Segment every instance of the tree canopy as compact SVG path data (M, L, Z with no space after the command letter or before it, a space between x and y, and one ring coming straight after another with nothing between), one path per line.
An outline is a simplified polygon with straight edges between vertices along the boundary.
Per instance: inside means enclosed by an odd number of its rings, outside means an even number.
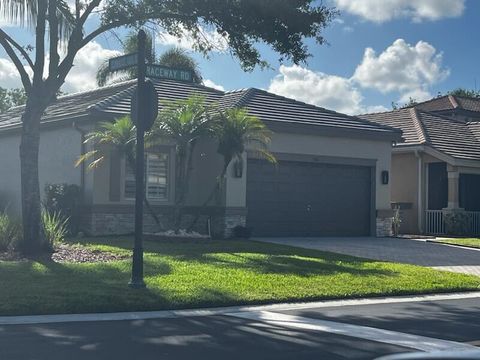
M13 107L25 104L27 98L24 90L20 88L7 89L0 87L0 113L4 112Z

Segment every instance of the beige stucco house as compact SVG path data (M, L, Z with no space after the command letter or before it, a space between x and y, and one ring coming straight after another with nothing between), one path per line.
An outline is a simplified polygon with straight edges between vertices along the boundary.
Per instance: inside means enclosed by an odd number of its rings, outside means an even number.
M446 214L463 214L468 220L465 224L467 233L480 235L480 99L475 99L449 95L432 99L408 108L387 112L363 115L361 117L377 123L394 127L403 131L403 140L395 145L392 153L391 196L393 205L400 207L402 219L401 232L415 234L421 233L432 234L446 234L445 219Z
M217 103L221 108L244 107L252 114L260 117L273 132L270 149L280 162L276 168L246 151L243 169L229 169L222 195L216 204L203 209L201 205L209 194L221 169L222 159L216 152L216 144L210 139L202 140L196 148L187 207L185 211L187 218L200 211L202 216L197 229L205 233L209 227L214 235L227 237L233 227L240 224L252 227L254 236L338 236L389 235L391 230L390 183L381 181L381 173L390 171L392 142L400 140L400 132L385 126L292 100L254 88L229 92L224 92L203 86L167 80L154 80L160 103L166 99L178 99L197 94L204 96L209 103ZM90 91L61 97L46 110L41 128L40 163L40 179L42 188L46 183L63 183L78 184L83 192L83 230L94 235L133 232L133 179L127 170L124 159L111 153L101 166L93 170L73 166L76 159L88 149L83 142L86 134L97 126L99 121L111 120L129 113L131 96L136 84L130 81ZM0 199L11 204L10 211L18 214L20 210L20 177L18 149L20 136L20 122L21 108L15 108L0 116ZM147 154L147 196L164 223L168 225L172 212L175 189L174 173L175 161L175 146L167 141ZM157 230L149 215L145 213L145 231Z

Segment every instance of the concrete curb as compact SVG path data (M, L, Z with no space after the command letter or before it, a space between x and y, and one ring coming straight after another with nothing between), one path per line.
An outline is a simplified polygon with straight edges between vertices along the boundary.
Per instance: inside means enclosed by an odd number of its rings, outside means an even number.
M294 303L285 303L265 305L224 307L196 309L131 312L103 313L77 314L32 315L20 316L4 316L0 317L0 325L17 325L76 322L117 321L141 320L154 319L167 319L187 317L212 316L243 312L275 311L297 310L301 309L367 305L397 303L435 301L480 298L480 291L475 292L450 293L410 296L386 297L339 300L331 300L314 302Z

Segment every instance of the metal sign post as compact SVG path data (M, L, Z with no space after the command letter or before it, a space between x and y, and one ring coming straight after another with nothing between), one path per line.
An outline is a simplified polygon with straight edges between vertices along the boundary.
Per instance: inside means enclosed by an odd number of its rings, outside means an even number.
M132 263L132 276L128 286L134 288L146 288L143 276L143 203L145 194L144 177L144 123L145 107L136 105L136 110L136 167L135 171L136 179L135 206L135 234ZM138 92L137 101L144 98L145 84L145 53L146 33L141 29L138 34L138 46L137 69L138 73L137 90Z

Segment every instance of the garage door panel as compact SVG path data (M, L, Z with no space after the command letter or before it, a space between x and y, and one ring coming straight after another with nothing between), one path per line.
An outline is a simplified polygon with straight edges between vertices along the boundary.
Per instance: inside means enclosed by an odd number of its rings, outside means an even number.
M248 210L247 225L252 227L255 236L340 236L369 235L370 231L371 181L371 167L283 161L281 161L276 168L264 161L251 159L248 161L247 184L247 204Z

